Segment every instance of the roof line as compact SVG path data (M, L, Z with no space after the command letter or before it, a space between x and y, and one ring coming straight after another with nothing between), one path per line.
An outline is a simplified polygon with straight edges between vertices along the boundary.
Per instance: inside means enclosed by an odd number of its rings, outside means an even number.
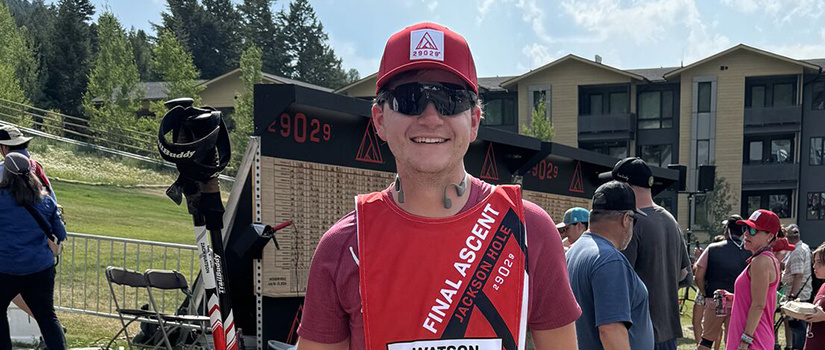
M565 56L538 68L503 82L499 85L502 87L510 86L519 81L535 74L539 72L571 59L597 67L605 69L634 79L648 81L646 78L640 75L620 69L601 63L597 63L573 54L569 54Z
M352 87L362 83L367 80L377 76L378 72L372 74L350 84L340 88L333 91L333 93L339 93L346 90L350 89Z
M199 84L195 85L197 86L204 85L208 86L210 84L214 82L222 79L230 75L235 73L235 72L240 70L240 68L236 68L232 70L219 76L203 82Z
M663 76L666 80L680 74L685 71L710 61L738 50L743 49L777 59L787 62L799 65L805 68L813 69L821 72L823 68L817 65L800 60L795 59L753 47L741 43L737 45L701 60L680 68L667 73Z

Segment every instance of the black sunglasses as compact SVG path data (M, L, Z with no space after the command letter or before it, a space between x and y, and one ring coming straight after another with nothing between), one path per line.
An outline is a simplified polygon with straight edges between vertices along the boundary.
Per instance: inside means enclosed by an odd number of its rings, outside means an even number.
M429 102L433 103L437 111L444 116L451 116L466 111L475 105L478 99L475 93L460 85L447 83L408 83L397 86L393 89L382 91L376 100L379 105L387 101L391 109L400 113L413 116L422 114Z

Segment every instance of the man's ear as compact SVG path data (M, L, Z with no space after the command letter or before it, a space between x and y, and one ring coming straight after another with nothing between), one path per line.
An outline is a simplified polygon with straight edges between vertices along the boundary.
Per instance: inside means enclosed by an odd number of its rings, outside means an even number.
M471 133L470 142L475 141L477 137L481 119L482 115L481 109L474 106L471 110Z
M372 118L371 123L372 121L374 127L377 134L383 141L387 141L384 132L384 115L383 110L384 112L383 106L379 106L378 104L373 104L371 112L372 112Z

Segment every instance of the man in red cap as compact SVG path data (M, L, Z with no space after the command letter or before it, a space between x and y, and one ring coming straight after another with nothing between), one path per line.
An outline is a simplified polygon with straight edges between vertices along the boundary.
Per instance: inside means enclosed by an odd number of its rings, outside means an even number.
M531 330L536 349L576 349L575 321L581 313L570 288L560 236L551 218L538 205L522 200L518 186L493 186L466 174L463 159L471 142L476 139L481 117L475 64L467 42L458 34L443 26L422 22L394 34L387 43L379 70L372 119L379 137L387 143L396 160L397 180L383 191L356 197L356 208L326 232L316 250L310 271L298 346L300 350L331 349L403 350L422 349L478 350L525 349L527 328Z

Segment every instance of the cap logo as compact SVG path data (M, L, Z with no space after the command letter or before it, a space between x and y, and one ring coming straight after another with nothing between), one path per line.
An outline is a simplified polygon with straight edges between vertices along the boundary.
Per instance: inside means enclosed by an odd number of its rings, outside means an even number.
M652 175L651 177L649 177L648 183L651 188L654 184L654 178Z
M756 211L754 212L753 212L749 219L749 221L757 221L759 217L760 217L762 213L760 211Z
M416 60L425 59L443 61L444 59L444 32L430 29L414 30L410 32L410 60Z
M627 182L629 181L629 176L616 172L618 173L614 173L614 175L615 177L624 181Z

